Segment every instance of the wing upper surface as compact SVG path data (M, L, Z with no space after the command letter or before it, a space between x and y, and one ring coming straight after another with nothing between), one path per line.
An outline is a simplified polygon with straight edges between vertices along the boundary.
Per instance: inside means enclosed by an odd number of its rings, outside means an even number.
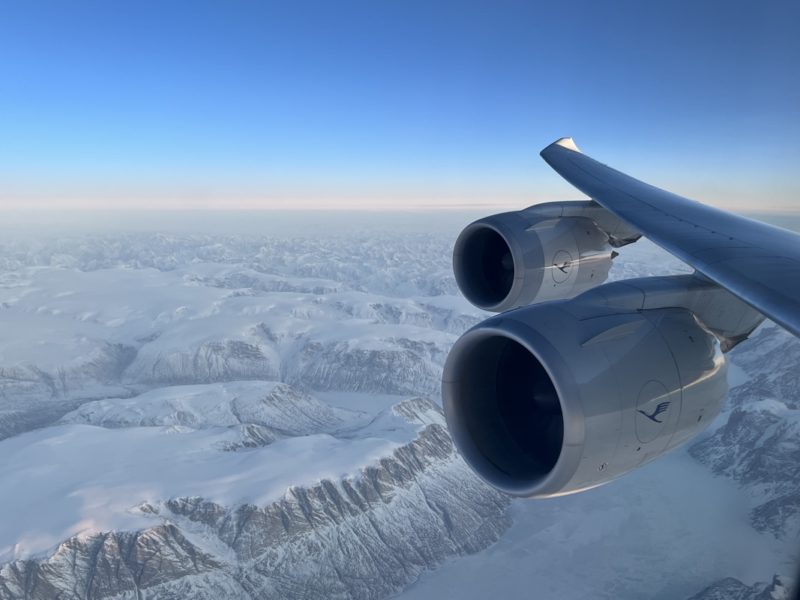
M800 338L800 236L792 232L699 203L642 182L595 160L581 152L570 138L563 138L544 149L541 154L545 161L567 181L657 244L731 292Z

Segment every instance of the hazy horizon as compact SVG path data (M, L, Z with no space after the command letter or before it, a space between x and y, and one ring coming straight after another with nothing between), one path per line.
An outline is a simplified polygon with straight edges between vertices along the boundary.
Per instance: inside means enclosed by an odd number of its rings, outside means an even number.
M53 236L93 233L143 232L154 233L202 233L254 235L259 234L280 236L316 234L320 235L366 233L372 231L407 231L435 232L451 236L453 241L460 230L470 222L494 213L525 208L527 203L514 207L493 206L464 208L426 209L415 208L370 210L358 209L310 209L300 210L278 209L245 210L223 209L187 209L183 210L159 209L80 209L49 211L13 210L0 210L0 230L6 237L21 237L34 236L38 233ZM791 230L800 231L800 212L787 210L770 212L739 209L738 214Z

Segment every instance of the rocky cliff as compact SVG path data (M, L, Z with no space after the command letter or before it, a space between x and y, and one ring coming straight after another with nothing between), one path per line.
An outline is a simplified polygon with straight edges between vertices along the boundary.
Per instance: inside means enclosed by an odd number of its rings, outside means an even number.
M198 496L166 498L129 507L153 525L133 531L103 531L75 536L61 543L50 553L6 563L0 570L0 599L123 598L382 598L399 591L423 571L434 567L450 556L477 552L498 539L510 523L505 513L509 500L478 480L456 454L435 404L416 398L396 405L365 425L344 432L345 436L395 434L400 427L415 427L414 438L356 472L339 479L324 479L311 485L293 486L275 500L265 504L224 504Z

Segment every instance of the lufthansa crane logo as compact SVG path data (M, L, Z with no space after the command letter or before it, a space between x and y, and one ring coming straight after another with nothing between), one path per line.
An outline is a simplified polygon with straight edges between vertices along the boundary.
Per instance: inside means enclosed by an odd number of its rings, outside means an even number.
M657 417L667 411L671 403L669 401L665 401L658 404L653 411L652 414L648 414L648 413L642 410L636 410L650 420L656 423L663 423L663 421L658 419Z
M556 284L564 282L569 278L572 267L572 256L565 250L560 250L555 253L552 264L553 269L551 271L553 279Z

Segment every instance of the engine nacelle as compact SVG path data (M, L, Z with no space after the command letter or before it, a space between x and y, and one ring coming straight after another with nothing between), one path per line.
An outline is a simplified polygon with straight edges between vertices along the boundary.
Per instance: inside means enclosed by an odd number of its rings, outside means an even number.
M455 243L453 261L455 277L461 291L470 302L482 309L498 312L525 305L550 300L571 298L606 281L614 255L613 248L637 240L639 235L594 202L558 202L533 206L525 210L498 214L476 221L463 230Z
M488 483L510 494L527 497L548 497L580 491L609 481L657 457L698 433L718 414L727 390L726 365L719 342L687 308L621 309L597 298L606 298L610 291L596 290L574 300L532 306L497 315L472 328L457 341L446 361L443 379L443 402L447 422L455 444L469 465ZM632 290L632 304L642 306L642 292L629 285L608 284L610 290Z

